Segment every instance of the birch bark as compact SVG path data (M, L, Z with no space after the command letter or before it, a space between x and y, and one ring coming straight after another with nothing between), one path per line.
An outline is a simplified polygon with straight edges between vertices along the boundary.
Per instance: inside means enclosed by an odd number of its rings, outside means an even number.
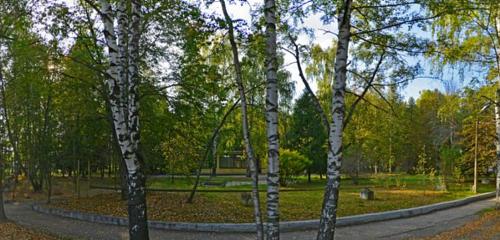
M339 2L338 28L339 30L338 45L335 63L335 80L332 86L333 93L331 115L332 113L332 120L330 127L328 145L327 176L327 184L325 190L321 215L320 220L320 226L317 237L318 240L333 240L334 236L340 183L340 171L342 160L343 148L342 136L345 111L345 94L348 53L348 49L350 40L350 30L351 0L344 0Z
M4 160L3 147L4 146L0 145L0 222L3 222L7 220L7 219L4 208L4 204L3 193L4 189L3 185L3 181L4 165L5 167ZM0 82L2 85L2 90L3 88L3 75L1 71L2 69L1 64L0 67ZM2 104L4 99L5 101L5 98L2 98ZM5 108L3 108L2 111L5 111Z
M102 20L104 24L104 34L108 50L110 66L107 71L106 82L115 133L117 137L122 157L127 169L129 232L130 239L149 239L147 220L147 213L145 189L145 177L142 170L143 161L138 147L140 139L139 128L138 94L137 89L139 81L138 66L139 56L138 52L140 35L141 3L137 0L131 0L130 8L131 17L126 14L126 1L119 2L117 9L118 27L115 31L113 9L107 0L100 0ZM131 19L130 24L127 24L127 19Z
M228 33L233 56L233 62L235 69L235 80L237 84L240 97L242 120L242 124L243 138L246 150L250 168L250 173L252 180L252 196L257 234L257 239L262 240L263 238L263 228L258 187L258 173L252 145L250 139L250 135L248 123L247 104L245 89L242 78L242 73L237 44L235 40L234 31L232 20L227 11L226 5L224 0L220 0L221 5L226 22L228 26Z
M496 58L498 78L498 83L496 91L495 106L495 112L496 134L497 138L496 145L496 167L497 172L496 175L496 197L497 207L499 207L500 201L500 105L499 107L500 101L500 44L500 10L499 10L495 19L496 30L496 34L498 47L495 48L496 52Z
M276 22L276 5L275 0L265 0L264 5L264 12L266 24L266 51L265 55L266 77L266 123L268 143L268 158L267 187L267 211L266 238L269 240L275 240L279 239L279 151L278 118L278 108L277 63L277 45Z
M496 179L496 202L497 208L500 204L500 139L500 106L499 108L498 104L500 101L500 86L499 86L496 91L496 96L495 113L496 133L497 138L496 145L496 164L497 168Z

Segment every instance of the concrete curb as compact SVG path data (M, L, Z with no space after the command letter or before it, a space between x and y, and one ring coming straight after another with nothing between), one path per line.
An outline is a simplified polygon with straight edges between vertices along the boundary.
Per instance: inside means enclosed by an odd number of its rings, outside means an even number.
M343 226L356 225L379 221L384 221L421 215L437 211L460 206L468 204L473 202L495 197L495 192L489 192L461 199L412 208L382 212L342 217L338 218L336 226L340 227ZM177 222L149 221L149 228L175 231L215 232L252 233L256 231L255 224L251 223L199 223ZM52 208L46 208L38 204L33 204L32 209L37 212L85 221L97 223L110 224L115 225L128 226L128 219L120 217L116 217L89 213ZM314 220L280 222L280 231L287 232L305 230L314 230L318 228L319 224L319 220Z

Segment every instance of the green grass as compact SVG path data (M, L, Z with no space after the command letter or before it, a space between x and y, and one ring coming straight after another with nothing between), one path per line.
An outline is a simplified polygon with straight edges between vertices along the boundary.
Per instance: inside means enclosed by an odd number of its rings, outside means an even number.
M349 178L343 178L341 183L338 216L344 216L407 208L457 199L473 195L470 189L471 183L462 183L450 182L448 191L434 191L434 185L437 180L428 179L422 176L402 175L386 175L366 176L360 177L356 186ZM148 196L148 211L150 219L156 220L173 221L208 222L253 222L253 208L240 204L240 193L201 192L196 195L194 204L185 204L188 193L150 192ZM281 189L310 189L314 191L283 192L280 195L281 220L293 220L315 219L319 217L322 201L325 180L314 177L312 183L307 183L307 178L299 178L297 182ZM68 209L122 216L126 216L126 203L119 200L119 194L112 193L86 198L69 198L54 202L53 206ZM152 178L148 184L150 188L166 188L189 189L194 179L177 179L172 183L168 178ZM375 200L367 201L359 199L359 191L366 187L371 188L375 193ZM250 190L251 186L227 187L200 187L200 189L243 189ZM494 184L478 186L478 192L494 191ZM234 178L218 177L210 181L222 181L235 180ZM260 196L263 210L265 209L265 192L261 192ZM240 178L239 181L250 181L246 178ZM202 177L202 182L209 178Z
M359 190L365 187L386 188L411 189L416 190L433 190L439 180L436 176L434 179L421 175L393 174L380 174L376 175L366 175L358 177L358 184L354 184L350 178L344 177L341 180L341 189L352 189ZM185 178L177 178L173 181L166 177L148 178L148 187L158 189L191 189L195 181L195 177ZM210 179L211 182L244 181L251 181L251 178L241 177L233 177L221 176L213 177L201 176L199 189L228 189L251 190L251 185L234 186L230 187L205 186L201 184ZM282 186L283 189L321 189L325 187L326 181L323 176L322 180L317 176L312 176L312 183L308 183L306 177L299 177L296 183L290 184L286 186ZM472 184L468 182L464 183L459 183L452 181L448 181L449 192L466 192L470 191ZM478 184L478 192L486 192L495 190L493 184L486 185ZM262 184L258 186L264 190L267 186Z

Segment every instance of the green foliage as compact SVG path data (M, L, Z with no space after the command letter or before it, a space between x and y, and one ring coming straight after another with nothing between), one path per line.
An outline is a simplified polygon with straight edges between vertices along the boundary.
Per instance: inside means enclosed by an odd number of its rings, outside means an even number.
M418 64L407 64L408 56L389 46L424 52L435 59L437 69L463 62L478 62L485 79L496 80L499 70L491 62L493 52L499 41L492 40L493 22L499 8L497 1L489 0L486 8L474 8L481 1L425 1L425 8L435 14L444 12L441 17L433 19L432 42L423 41L400 26L371 33L358 33L411 17L413 9L404 5L381 9L363 8L363 13L354 10L352 17L356 32L351 50L345 109L352 117L343 134L345 151L342 171L354 176L362 172L414 172L428 175L433 168L440 175L454 175L461 178L472 176L474 153L475 122L479 119L478 160L480 175L488 175L487 170L495 165L493 107L480 114L484 96L494 98L494 86L476 86L445 93L435 90L424 90L418 99L404 99L398 90L421 72ZM107 52L102 47L102 34L92 23L99 20L91 6L83 1L70 8L53 1L47 1L47 7L32 15L30 10L38 4L23 0L2 2L0 14L0 69L4 77L5 97L2 101L2 108L6 109L12 137L3 136L0 140L10 151L15 145L21 163L31 171L32 179L42 179L48 170L74 176L79 161L83 165L90 163L93 172L116 172L120 161L119 150L113 136L106 89L104 83ZM140 69L140 108L141 148L147 174L173 173L190 174L203 160L211 134L239 95L235 85L231 50L219 20L202 12L197 4L184 1L146 1L142 43ZM280 50L278 61L279 109L281 146L287 149L281 157L292 162L283 166L284 183L306 172L324 175L326 169L327 133L314 106L312 96L304 92L294 100L294 84L285 66L284 51ZM235 21L237 42L240 52L243 79L248 100L249 125L256 157L264 160L267 153L266 123L264 119L265 91L265 39L261 18L255 17L251 22ZM333 39L327 48L315 44L299 47L305 73L317 86L316 94L325 112L330 112L337 42ZM237 110L228 116L217 138L216 155L242 150L241 115ZM302 20L312 13L323 13L322 19L328 22L334 19L336 2L312 1L310 7L301 7L291 14L294 20ZM311 34L310 29L302 29L289 23L280 23L281 34ZM357 99L381 58L380 70L373 75L373 83L362 99ZM298 1L284 1L280 7L294 7ZM13 162L14 154L9 152L5 159ZM6 120L2 117L2 129L6 129ZM289 13L282 12L281 18L287 19ZM417 27L425 27L426 23L421 22ZM356 110L349 108L356 103ZM405 185L398 180L396 185Z
M442 162L441 169L441 174L447 176L445 175L449 175L453 173L453 165L461 156L460 150L457 146L453 146L451 147L442 147L440 153L440 158Z
M428 172L429 174L427 165L428 165L429 158L426 153L425 148L424 146L418 157L417 165L414 167L414 171L418 174L420 174L424 175Z
M476 146L475 142L476 132L476 123L477 125L477 132L478 138L477 151L478 173L480 177L488 175L488 169L494 167L496 158L495 145L496 138L495 135L495 125L492 119L494 112L493 105L482 112L479 112L484 106L485 101L479 100L477 96L485 96L494 97L495 86L485 86L478 89L466 88L464 91L464 96L461 100L462 110L467 115L463 118L462 127L458 134L460 138L459 144L463 153L454 166L455 175L460 178L469 178L473 176L473 172Z
M313 173L322 174L326 173L326 149L327 133L321 121L321 117L315 109L312 97L306 92L304 92L294 105L293 112L290 118L290 123L283 146L286 148L294 150L308 158L312 163L307 169L309 173Z
M280 152L280 185L286 186L290 182L296 177L305 173L305 170L310 166L312 162L306 157L298 153L300 152L283 149Z

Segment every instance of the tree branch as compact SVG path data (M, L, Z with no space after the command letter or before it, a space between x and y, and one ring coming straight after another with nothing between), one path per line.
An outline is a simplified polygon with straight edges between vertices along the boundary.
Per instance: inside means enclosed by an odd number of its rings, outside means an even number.
M288 37L294 48L294 52L291 54L295 57L297 66L299 73L299 75L307 91L311 96L316 110L320 116L323 124L328 132L330 132L330 128L328 119L317 97L314 93L309 84L304 74L303 69L301 65L299 46L295 41L294 37L289 34Z
M411 2L406 2L389 4L373 5L365 5L355 6L351 7L354 9L358 9L375 8L386 8L403 6L410 5L419 4L423 3L420 1L415 1Z
M352 103L349 109L349 111L346 118L344 122L344 129L346 129L346 127L350 121L354 113L356 106L365 95L368 91L376 77L376 75L378 72L383 61L385 54L385 50L383 50L382 54L381 54L378 62L372 74L363 91L359 97Z
M435 15L428 17L421 17L415 18L408 20L392 24L391 24L375 29L368 30L355 32L350 35L352 36L356 36L369 33L378 32L387 29L400 26L406 24L414 23L416 22L434 19L439 17L445 14L446 13L442 12Z

